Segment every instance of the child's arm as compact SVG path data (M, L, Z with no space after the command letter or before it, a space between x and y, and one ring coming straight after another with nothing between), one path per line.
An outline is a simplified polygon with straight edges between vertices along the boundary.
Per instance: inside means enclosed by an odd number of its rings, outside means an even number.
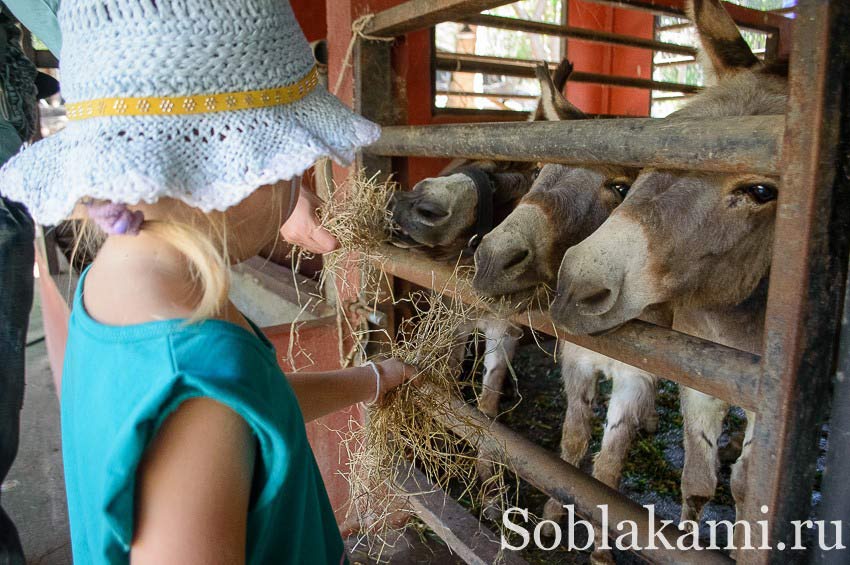
M137 472L135 530L131 550L131 565L194 565L227 565L245 563L247 520L255 447L249 426L240 416L222 404L207 398L187 400L165 421L146 451L144 459Z
M306 422L340 410L358 402L370 402L376 396L376 377L371 367L365 366L333 371L309 373L294 373L286 375L294 390ZM394 358L375 364L381 374L381 389L378 395L378 404L382 401L385 394L415 376L415 368L404 364Z

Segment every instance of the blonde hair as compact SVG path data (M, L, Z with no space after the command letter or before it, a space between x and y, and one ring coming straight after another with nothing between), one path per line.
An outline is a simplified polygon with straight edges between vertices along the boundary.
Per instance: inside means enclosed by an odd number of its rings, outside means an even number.
M142 225L142 230L173 246L187 261L192 278L192 283L198 291L200 297L187 323L192 323L213 317L220 313L227 299L230 286L227 224L223 213L218 212L205 215L197 214L201 219L196 223L181 222L170 220L145 220ZM71 264L76 265L83 257L94 258L108 236L92 221L86 218L75 223L75 233L73 249L71 255Z
M192 277L192 283L199 287L200 297L189 320L190 323L213 317L220 313L227 299L230 287L230 260L227 251L227 226L222 214L221 221L215 221L215 217L207 216L211 230L203 230L189 224L170 221L155 220L143 222L142 229L170 244L186 258Z

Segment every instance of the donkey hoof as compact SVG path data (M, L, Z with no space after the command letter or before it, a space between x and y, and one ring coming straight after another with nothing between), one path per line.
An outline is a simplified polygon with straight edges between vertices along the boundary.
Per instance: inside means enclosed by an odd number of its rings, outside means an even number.
M711 498L707 497L694 495L692 496L687 496L682 507L680 522L689 521L699 521L704 507Z
M490 419L496 419L499 413L499 396L483 398L478 402L478 410Z

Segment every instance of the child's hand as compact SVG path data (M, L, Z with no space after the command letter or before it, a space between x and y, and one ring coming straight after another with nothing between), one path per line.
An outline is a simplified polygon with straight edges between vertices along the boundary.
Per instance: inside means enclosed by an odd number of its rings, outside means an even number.
M377 363L376 364L381 375L381 388L378 400L375 404L379 406L383 403L387 394L405 382L416 379L417 380L419 373L415 367L406 364L395 358L391 358Z
M293 211L280 230L281 235L287 242L299 246L312 253L323 254L333 251L338 248L338 242L329 232L320 226L316 211L321 204L321 200L317 196L306 190L301 189L298 200Z

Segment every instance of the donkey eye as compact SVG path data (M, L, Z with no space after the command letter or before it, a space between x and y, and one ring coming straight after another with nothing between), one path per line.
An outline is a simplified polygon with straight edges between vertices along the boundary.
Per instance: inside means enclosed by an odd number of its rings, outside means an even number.
M626 197L632 185L622 181L609 181L606 187L613 191L622 199Z
M760 204L764 204L777 198L777 191L776 187L765 183L759 183L744 187L744 192L751 196L753 200Z

